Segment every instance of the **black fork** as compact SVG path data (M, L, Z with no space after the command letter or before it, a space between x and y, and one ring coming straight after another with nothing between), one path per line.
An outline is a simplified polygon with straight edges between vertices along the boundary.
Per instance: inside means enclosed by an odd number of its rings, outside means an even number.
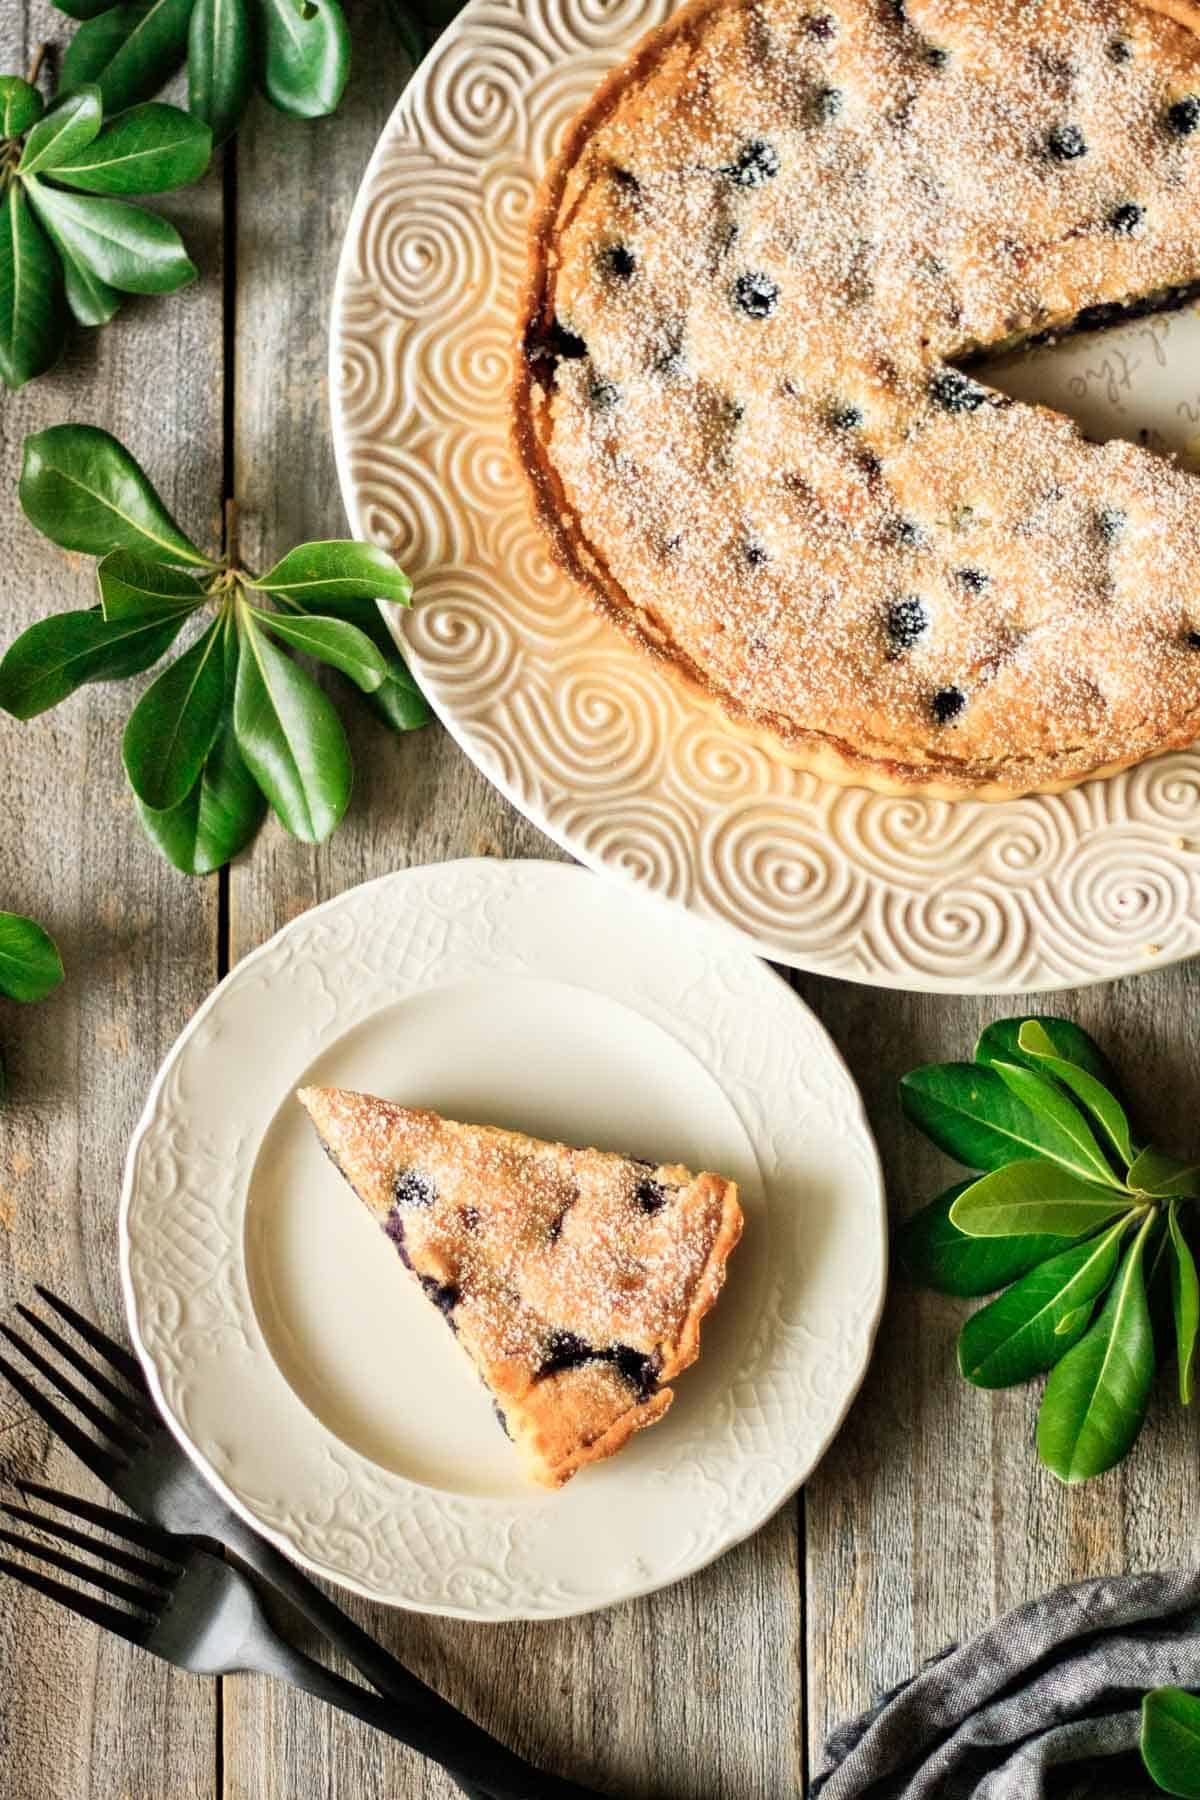
M595 1800L594 1791L538 1771L444 1700L366 1633L293 1564L253 1531L211 1488L159 1418L136 1357L70 1305L39 1284L35 1291L57 1320L53 1324L26 1305L15 1309L31 1333L69 1366L68 1375L35 1343L5 1324L0 1333L7 1344L59 1397L53 1400L9 1355L0 1350L0 1373L52 1431L146 1525L177 1539L206 1540L228 1549L288 1601L409 1719L420 1719L424 1752L447 1767L464 1788L484 1800ZM59 1328L65 1324L88 1347L90 1357ZM69 1405L90 1428L86 1429L59 1402Z

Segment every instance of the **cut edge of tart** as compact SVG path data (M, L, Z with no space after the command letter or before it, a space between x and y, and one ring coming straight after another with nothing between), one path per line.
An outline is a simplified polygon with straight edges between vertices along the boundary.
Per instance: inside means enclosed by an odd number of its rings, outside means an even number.
M391 1241L403 1262L451 1327L492 1397L500 1422L537 1482L557 1489L582 1467L613 1455L637 1431L661 1418L675 1397L669 1383L699 1355L701 1323L718 1298L744 1222L735 1184L719 1176L541 1140L498 1128L457 1123L429 1111L338 1088L304 1088L297 1093L327 1154Z
M1194 744L1200 731L1200 696L1150 742L1108 757L1074 744L1012 764L974 767L923 754L910 760L887 742L840 735L835 725L805 723L768 709L750 710L696 662L654 610L653 591L634 593L616 576L589 535L552 454L555 366L592 355L588 342L560 318L554 291L562 266L562 242L589 196L578 172L591 152L591 142L673 44L699 38L709 17L728 9L729 0L691 0L643 37L630 54L607 75L571 123L543 175L532 209L525 269L520 286L509 398L510 437L534 516L555 564L632 641L721 719L736 737L764 749L773 761L833 782L891 794L935 799L1001 801L1067 791L1084 781L1111 776L1146 760ZM1082 303L1048 312L1033 330L967 340L930 358L931 386L941 368L955 378L963 364L986 354L999 358L1045 336L1074 329L1091 309ZM1200 7L1195 0L1135 0L1139 8L1200 38ZM1116 313L1159 298L1135 284L1108 309ZM961 377L964 384L1004 408L1014 403ZM1060 417L1047 408L1025 409L1055 423ZM1174 282L1178 300L1188 297L1189 284ZM962 692L951 686L943 692L961 706ZM609 256L609 265L618 277L628 276ZM1200 646L1200 633L1190 632L1187 642Z

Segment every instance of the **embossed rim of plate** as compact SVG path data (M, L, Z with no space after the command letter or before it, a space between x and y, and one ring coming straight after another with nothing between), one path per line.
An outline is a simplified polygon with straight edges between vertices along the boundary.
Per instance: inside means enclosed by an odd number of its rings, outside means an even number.
M1169 963L1200 951L1200 753L1185 751L1061 794L995 803L898 798L819 781L748 740L641 655L549 566L507 446L505 367L524 252L524 216L553 137L638 36L672 11L670 0L471 0L422 64L382 133L355 202L340 260L332 310L330 382L336 467L353 531L394 546L417 583L413 614L389 619L442 723L487 777L548 836L592 868L660 894L731 928L773 961L878 986L940 992L1020 993L1070 988Z
M228 974L182 1032L157 1075L128 1153L120 1216L121 1273L132 1335L163 1418L221 1495L257 1530L305 1567L377 1602L480 1620L561 1617L616 1603L682 1580L758 1529L809 1475L838 1430L866 1370L886 1291L886 1205L878 1157L853 1078L818 1020L786 984L727 934L608 885L570 864L476 860L408 869L353 889L298 917ZM557 1495L517 1501L432 1489L373 1462L332 1433L301 1401L274 1360L254 1309L245 1240L246 1207L261 1142L284 1097L316 1059L378 1012L464 977L532 971L606 995L669 1035L715 1080L754 1153L770 1232L769 1256L729 1379L658 1458L602 1465L634 1475L591 1487L587 1472ZM627 1557L619 1570L577 1553L581 1535L604 1519Z

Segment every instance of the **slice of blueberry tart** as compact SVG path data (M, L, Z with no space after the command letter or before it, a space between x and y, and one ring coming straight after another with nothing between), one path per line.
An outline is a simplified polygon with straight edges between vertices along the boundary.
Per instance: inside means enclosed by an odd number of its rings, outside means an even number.
M1196 475L1131 442L1090 443L1067 418L999 392L970 367L979 356L1194 298L1200 283L1200 5L1194 0L688 0L613 72L564 133L534 206L517 324L512 427L537 520L561 566L646 652L789 762L828 777L894 791L994 798L1059 788L1200 738L1200 491ZM1127 384L1131 357L1096 348L1092 374ZM1149 325L1131 358L1153 364L1165 326Z
M736 1184L719 1176L536 1139L511 1131L452 1122L432 1112L341 1089L312 1087L298 1093L332 1161L387 1233L401 1259L451 1326L494 1399L500 1420L536 1481L558 1488L580 1468L617 1452L636 1431L660 1418L674 1399L669 1382L698 1357L701 1321L721 1293L727 1262L742 1232Z

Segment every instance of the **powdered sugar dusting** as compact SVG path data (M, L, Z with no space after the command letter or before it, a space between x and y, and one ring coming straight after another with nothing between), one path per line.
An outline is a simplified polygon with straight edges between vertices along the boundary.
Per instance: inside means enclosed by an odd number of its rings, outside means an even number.
M578 338L584 353L545 360L538 426L576 550L646 637L711 686L733 710L797 742L824 738L908 778L1035 786L1141 756L1200 731L1200 515L1193 478L1131 446L1087 444L1067 421L940 373L977 350L1051 328L1101 306L1200 277L1200 98L1200 42L1183 27L1129 0L737 0L695 0L664 34L654 61L596 124L567 173L548 260L544 315Z

